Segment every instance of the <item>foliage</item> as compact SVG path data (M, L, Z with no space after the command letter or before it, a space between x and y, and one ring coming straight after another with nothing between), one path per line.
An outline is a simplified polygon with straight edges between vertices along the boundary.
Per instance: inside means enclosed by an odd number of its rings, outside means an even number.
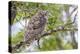
M14 45L18 43L23 40L24 36L24 34L22 30L21 32L19 32L14 36L12 36L12 41L11 39L12 45Z

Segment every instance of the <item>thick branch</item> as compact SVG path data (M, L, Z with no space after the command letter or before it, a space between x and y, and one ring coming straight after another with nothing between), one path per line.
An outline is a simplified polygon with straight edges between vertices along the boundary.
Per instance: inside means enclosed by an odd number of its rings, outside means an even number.
M53 30L46 32L43 33L41 37L43 37L47 35L50 35L55 32L64 31L78 31L78 29L56 29L58 30Z

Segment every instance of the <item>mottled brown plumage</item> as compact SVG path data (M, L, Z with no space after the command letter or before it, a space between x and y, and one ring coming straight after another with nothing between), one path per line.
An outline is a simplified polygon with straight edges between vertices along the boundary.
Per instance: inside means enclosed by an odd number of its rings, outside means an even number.
M37 12L30 20L28 24L26 33L25 34L25 40L27 44L29 44L33 42L34 40L38 40L39 39L41 34L42 34L43 30L44 30L47 19L47 11L46 11L41 10Z

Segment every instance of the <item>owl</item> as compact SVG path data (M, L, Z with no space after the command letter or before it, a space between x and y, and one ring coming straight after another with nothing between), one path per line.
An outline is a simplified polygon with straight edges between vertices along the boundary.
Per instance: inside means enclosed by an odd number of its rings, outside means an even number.
M32 17L28 23L27 30L25 33L25 43L26 41L27 45L30 45L33 41L38 40L41 36L42 32L43 33L47 20L48 16L47 18L48 12L48 11L41 10L39 11L33 16Z

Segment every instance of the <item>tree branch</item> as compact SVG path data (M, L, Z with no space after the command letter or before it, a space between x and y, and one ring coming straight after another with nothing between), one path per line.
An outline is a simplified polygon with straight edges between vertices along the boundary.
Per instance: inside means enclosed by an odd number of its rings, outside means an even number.
M75 7L69 16L70 16L76 11L78 7Z
M78 31L78 29L56 29L58 30L53 30L46 32L43 33L41 37L43 37L47 35L50 35L55 32L64 31Z

